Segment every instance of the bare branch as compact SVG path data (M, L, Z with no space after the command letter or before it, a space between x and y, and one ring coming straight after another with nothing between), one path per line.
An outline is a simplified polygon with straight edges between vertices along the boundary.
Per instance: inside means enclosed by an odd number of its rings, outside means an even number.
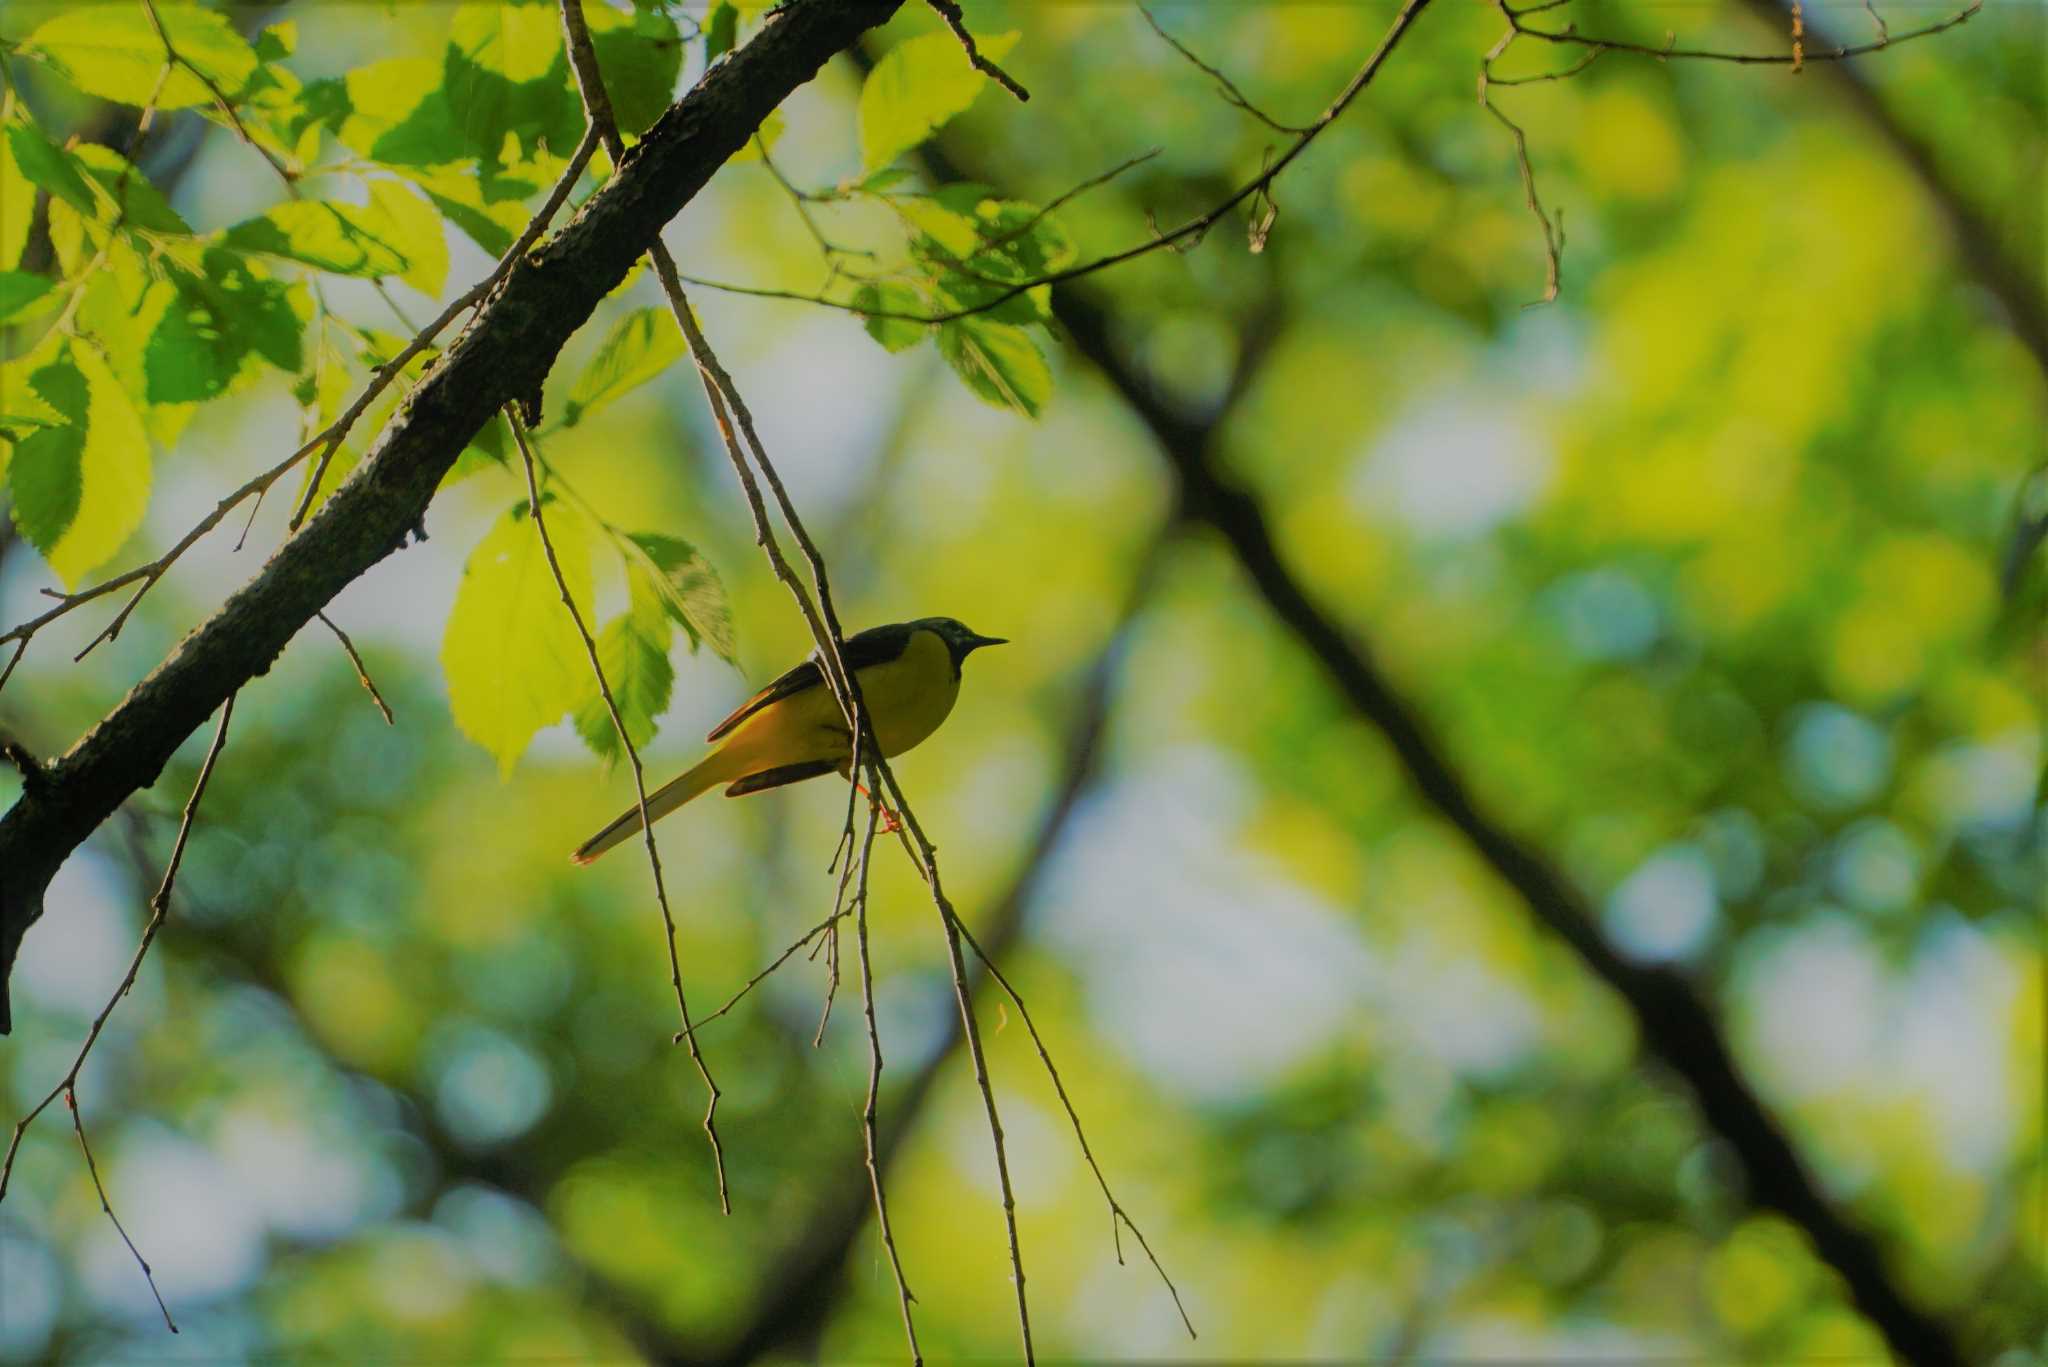
M1915 30L1893 34L1880 23L1880 38L1863 44L1817 48L1804 44L1803 15L1794 20L1792 49L1783 53L1737 52L1713 49L1658 46L1581 34L1572 26L1560 31L1533 27L1525 22L1528 15L1555 7L1548 4L1519 9L1501 5L1516 35L1548 42L1671 60L1716 61L1741 65L1782 65L1797 69L1809 62L1835 62L1879 52L1899 43L1934 36L1965 23L1982 9L1984 0L1972 0L1964 8Z
M158 889L149 901L150 914L124 977L91 1024L82 1045L65 1075L15 1126L4 1160L0 1160L0 1201L4 1201L18 1152L29 1127L61 1094L66 1100L77 1136L102 1207L140 1267L172 1333L179 1332L156 1286L150 1269L114 1213L89 1148L74 1096L78 1077L114 1010L135 984L144 959L168 915L171 896L196 814L225 743L236 697L232 694L222 706L219 723L185 806L181 822Z

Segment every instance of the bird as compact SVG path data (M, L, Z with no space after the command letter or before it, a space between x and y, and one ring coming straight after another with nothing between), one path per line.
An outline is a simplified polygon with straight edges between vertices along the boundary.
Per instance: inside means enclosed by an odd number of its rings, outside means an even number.
M723 782L727 797L736 797L835 772L848 776L852 745L846 720L814 657L794 666L754 694L708 733L707 743L723 742L700 762L645 797L648 820L657 820ZM980 634L951 617L931 617L869 628L845 640L840 655L858 683L882 756L893 759L929 737L951 713L960 689L963 660L977 649L1009 642ZM643 825L637 803L579 846L572 854L573 863L585 865L637 833Z

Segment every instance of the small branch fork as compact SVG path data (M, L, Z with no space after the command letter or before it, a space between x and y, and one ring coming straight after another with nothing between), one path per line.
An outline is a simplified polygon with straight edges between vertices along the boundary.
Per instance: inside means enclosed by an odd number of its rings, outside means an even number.
M643 763L625 725L599 658L598 647L571 593L547 530L533 453L526 428L515 408L508 405L503 412L522 456L532 520L561 600L575 627L609 715L632 770L643 839L664 928L672 986L689 1052L710 1096L702 1124L711 1146L722 1212L731 1214L722 1146L714 1122L721 1093L698 1047L681 979L674 918L667 895L659 852L652 833Z
M1518 7L1509 0L1489 0L1507 25L1497 41L1481 57L1477 85L1478 104L1504 127L1512 139L1526 206L1539 225L1547 263L1544 293L1524 307L1550 304L1558 297L1565 238L1562 209L1547 210L1540 198L1524 129L1497 105L1492 88L1530 85L1574 78L1607 53L1635 54L1665 60L1717 61L1746 65L1782 65L1798 75L1807 63L1839 61L1881 51L1900 42L1933 36L1965 23L1982 8L1983 0L1974 0L1962 9L1917 29L1893 35L1869 0L1863 0L1877 26L1879 38L1863 44L1816 48L1807 45L1808 33L1800 0L1790 0L1790 51L1783 53L1748 53L1676 46L1675 38L1662 47L1580 34L1573 23L1558 31L1530 25L1530 16L1562 8L1572 0L1541 0ZM1513 77L1497 76L1495 66L1517 41L1524 38L1584 49L1578 59L1561 69Z
M75 1096L76 1081L112 1013L136 982L142 963L168 915L171 895L198 809L226 740L236 697L232 694L222 708L217 728L183 812L181 822L158 889L149 901L150 914L125 976L91 1024L80 1049L65 1075L15 1126L4 1160L0 1162L0 1201L4 1201L18 1152L29 1127L60 1095L64 1098L82 1152L102 1208L142 1271L168 1328L175 1334L179 1331L154 1281L152 1270L115 1214L88 1143Z

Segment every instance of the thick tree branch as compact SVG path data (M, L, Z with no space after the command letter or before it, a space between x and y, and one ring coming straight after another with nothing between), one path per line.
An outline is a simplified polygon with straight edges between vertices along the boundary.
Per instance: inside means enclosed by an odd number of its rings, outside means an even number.
M1183 515L1219 533L1268 607L1318 662L1338 695L1385 736L1422 800L1455 827L1546 928L1570 945L1587 968L1627 1002L1648 1050L1692 1088L1705 1121L1726 1139L1742 1164L1751 1200L1790 1218L1808 1234L1818 1255L1841 1275L1853 1300L1902 1359L1919 1367L1961 1367L1962 1353L1948 1326L1905 1300L1872 1240L1831 1206L1787 1137L1739 1072L1711 1010L1686 979L1673 971L1629 963L1602 937L1590 903L1541 852L1482 808L1416 708L1398 694L1365 650L1308 593L1281 555L1257 497L1223 473L1216 458L1216 417L1190 417L1165 400L1112 343L1107 313L1095 297L1072 285L1053 290L1053 311L1070 338L1150 430L1177 482ZM934 146L925 153L935 181L971 180L1000 187L1002 178L983 166L956 166Z
M1191 422L1161 400L1112 348L1105 316L1093 302L1072 293L1054 295L1054 312L1069 334L1146 422L1178 480L1185 515L1219 532L1268 608L1322 667L1336 693L1384 734L1420 797L1463 836L1545 927L1569 944L1589 970L1626 1000L1648 1050L1692 1088L1704 1120L1727 1140L1742 1164L1751 1200L1786 1215L1808 1233L1818 1255L1842 1276L1854 1301L1903 1360L1924 1367L1959 1367L1964 1358L1947 1326L1905 1300L1872 1240L1833 1208L1778 1124L1738 1070L1712 1013L1687 979L1670 970L1625 961L1599 933L1593 908L1547 857L1484 810L1439 745L1419 711L1397 693L1368 654L1310 597L1281 555L1257 498L1220 472L1212 457L1208 425Z
M347 584L395 550L420 523L441 478L471 436L498 407L537 389L562 346L677 212L749 138L782 98L898 7L899 0L790 0L758 36L720 64L650 129L612 178L552 241L524 260L408 400L359 470L269 562L78 744L46 770L48 782L22 797L0 822L0 982L11 969L22 937L42 911L43 893L59 864L131 794L152 784L180 743L235 690L268 668L296 632ZM0 1033L11 1024L0 990Z

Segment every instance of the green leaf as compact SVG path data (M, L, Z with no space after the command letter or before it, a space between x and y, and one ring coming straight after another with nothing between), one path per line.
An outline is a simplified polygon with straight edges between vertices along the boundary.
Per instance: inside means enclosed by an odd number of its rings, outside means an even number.
M278 62L288 57L297 49L298 31L296 20L286 20L270 26L260 32L254 45L255 54L261 62Z
M22 535L47 556L74 522L82 495L82 465L90 401L88 381L68 357L38 369L28 377L29 394L58 415L59 424L40 427L19 440L8 468L13 518Z
M852 297L852 306L866 314L872 311L919 314L927 311L927 306L917 291L906 285L892 282L872 282L861 286ZM864 325L869 335L891 352L900 352L915 346L925 338L931 325L903 319L865 316Z
M658 717L668 708L675 674L668 658L672 627L654 575L630 561L627 567L630 608L605 626L598 640L599 658L613 698L633 747L643 747L656 733ZM609 764L625 756L612 717L593 681L590 695L576 713L576 729L590 749Z
M10 129L10 136L0 138L0 269L13 269L18 265L26 245L33 215L34 185L24 173L16 158Z
M151 458L147 434L128 396L95 349L77 345L68 358L33 372L29 382L37 397L64 416L64 425L34 431L18 444L8 470L17 525L42 554L66 589L75 589L85 576L111 558L140 524L147 507L151 476Z
M171 207L165 196L141 171L112 149L97 144L81 143L70 154L89 176L100 185L115 207L120 223L126 227L164 233L190 235L193 229ZM105 213L95 215L107 221Z
M737 36L738 12L731 0L718 0L709 13L703 26L706 48L706 66L734 48Z
M988 83L987 78L970 64L958 41L948 32L936 32L905 40L890 51L870 71L859 98L859 112L863 171L880 169L920 143L955 116L965 111ZM979 50L991 61L999 62L1015 44L1019 34L1011 32L978 39Z
M156 9L165 31L160 37L142 5L81 5L60 13L31 32L21 50L42 56L81 92L111 101L141 107L148 99L166 65L164 37L168 37L180 58L212 82L221 95L232 100L258 71L258 54L221 13L191 4L158 3ZM181 64L172 68L156 98L156 107L167 110L214 103L215 94L199 76Z
M53 145L37 129L17 122L8 127L7 134L15 165L28 180L85 214L95 215L98 207L74 157Z
M735 646L730 605L722 584L709 562L688 541L653 533L633 533L630 538L651 568L650 582L670 618L687 631L693 652L701 641L727 662L735 661Z
M0 322L6 321L46 294L56 282L41 274L11 270L0 271Z
M228 248L286 258L334 274L371 278L404 274L412 263L394 239L404 231L382 210L326 201L295 200L277 204L263 214L226 228L221 241Z
M728 159L727 165L742 164L761 160L764 147L772 155L787 126L786 117L779 108L769 112L743 146Z
M644 10L627 13L601 6L587 6L592 42L621 132L636 138L655 122L672 102L681 68L684 45L674 21L665 13Z
M616 321L575 383L566 402L560 426L572 426L582 418L663 372L685 353L681 334L663 310L647 307L626 314Z
M974 316L939 325L938 349L972 392L990 404L1037 418L1051 395L1052 377L1048 364L1029 334L1021 327Z
M442 482L442 489L487 469L505 467L508 463L508 442L503 415L494 414L464 448Z
M371 209L381 216L388 228L387 239L408 264L400 276L404 283L430 297L438 297L445 286L448 267L448 252L442 219L421 195L408 191L400 182L379 180L369 183Z
M406 172L442 214L494 258L504 255L525 225L529 214L517 197L488 201L477 176L466 171Z
M457 727L497 758L502 774L508 774L535 734L580 705L592 683L581 641L567 612L524 503L511 508L470 555L445 630L441 655ZM549 533L569 589L587 621L591 598L591 574L586 525L556 501L547 511Z
M190 402L211 399L226 391L249 356L258 356L285 371L296 372L302 365L301 323L284 283L258 275L249 262L217 248L205 253L200 274L169 266L165 275L176 293L143 347L144 394L151 404Z

